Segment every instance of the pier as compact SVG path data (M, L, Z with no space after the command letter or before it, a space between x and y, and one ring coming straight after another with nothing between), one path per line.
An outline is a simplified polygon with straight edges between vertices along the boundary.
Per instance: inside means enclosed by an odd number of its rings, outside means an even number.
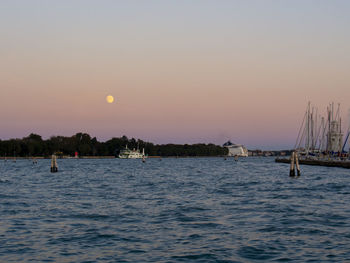
M331 160L309 159L299 159L299 164L304 165L324 166L331 167L337 167L346 168L350 169L350 160ZM290 164L290 158L277 158L276 157L275 162L280 163L285 163Z

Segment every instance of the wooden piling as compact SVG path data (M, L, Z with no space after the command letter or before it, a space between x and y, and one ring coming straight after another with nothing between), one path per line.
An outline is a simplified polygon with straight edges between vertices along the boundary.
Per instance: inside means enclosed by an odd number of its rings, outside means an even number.
M58 172L58 168L57 164L56 155L52 155L51 163L51 167L50 171L53 173L56 172Z
M294 164L295 158L295 152L292 152L291 158L290 161L290 176L293 177L295 176Z
M297 171L297 176L300 176L300 168L299 163L298 154L299 153L295 152L295 163Z

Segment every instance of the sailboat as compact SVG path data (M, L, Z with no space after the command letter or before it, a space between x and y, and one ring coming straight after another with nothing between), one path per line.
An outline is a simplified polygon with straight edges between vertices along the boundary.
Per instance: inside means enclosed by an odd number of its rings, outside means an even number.
M309 102L298 134L296 143L293 151L298 157L301 164L332 166L350 168L349 152L344 151L349 138L350 126L347 131L345 141L343 141L342 122L340 115L340 103L335 111L333 102L327 108L327 113L326 118L319 115L317 108L311 106L310 102ZM276 162L290 163L290 160L286 158L276 158Z
M326 118L319 116L316 108L312 107L309 102L297 139L294 149L303 156L308 157L338 157L341 155L348 154L344 151L349 135L349 130L348 128L346 139L347 140L343 141L342 122L340 115L340 103L336 111L334 109L334 102L327 107L327 116Z

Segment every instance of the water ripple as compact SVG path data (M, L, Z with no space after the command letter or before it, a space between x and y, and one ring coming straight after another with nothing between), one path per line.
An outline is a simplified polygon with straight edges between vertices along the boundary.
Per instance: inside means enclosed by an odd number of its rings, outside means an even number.
M350 261L350 178L346 169L302 166L302 177L292 179L288 175L288 165L274 163L273 158L251 158L241 159L237 162L221 158L175 159L149 159L145 164L138 160L59 160L59 173L52 175L49 171L50 160L40 160L35 166L28 160L0 163L0 262L343 262Z

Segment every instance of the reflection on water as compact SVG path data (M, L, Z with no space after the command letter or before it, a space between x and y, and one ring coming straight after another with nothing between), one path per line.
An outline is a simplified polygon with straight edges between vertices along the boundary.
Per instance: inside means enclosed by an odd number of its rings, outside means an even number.
M148 159L145 164L138 160L59 160L59 172L55 174L50 173L50 160L40 160L35 165L29 160L19 160L15 163L0 161L0 262L177 262L276 262L293 261L342 262L350 260L350 178L348 169L302 166L302 176L296 179L290 178L288 165L274 163L273 158L245 158L236 162L232 159L211 158L163 159L160 163L158 159Z

